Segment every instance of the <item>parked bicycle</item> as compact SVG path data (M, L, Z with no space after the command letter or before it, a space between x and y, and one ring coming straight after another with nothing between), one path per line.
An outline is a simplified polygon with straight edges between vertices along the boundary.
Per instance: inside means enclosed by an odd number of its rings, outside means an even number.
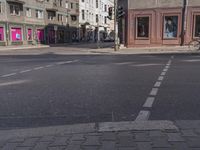
M200 49L200 33L199 36L197 39L193 39L193 40L189 42L189 50L194 51L199 51Z

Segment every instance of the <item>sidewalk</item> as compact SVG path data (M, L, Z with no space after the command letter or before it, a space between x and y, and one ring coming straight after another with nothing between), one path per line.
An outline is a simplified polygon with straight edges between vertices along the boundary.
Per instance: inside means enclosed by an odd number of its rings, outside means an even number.
M173 46L163 47L165 46L159 47L152 47L132 48L123 48L118 51L114 51L114 50L111 43L107 43L103 46L104 48L97 49L96 47L96 43L87 43L89 44L83 43L85 44L70 44L66 45L66 44L55 45L51 47L47 45L29 46L21 46L0 47L0 55L36 55L47 54L68 55L118 55L139 54L197 54L200 52L198 51L193 51L189 50L188 46Z
M177 121L173 122L169 121L152 121L130 122L103 123L97 124L93 123L87 124L83 124L60 126L29 129L3 130L0 131L0 149L3 150L200 150L200 120L198 121Z

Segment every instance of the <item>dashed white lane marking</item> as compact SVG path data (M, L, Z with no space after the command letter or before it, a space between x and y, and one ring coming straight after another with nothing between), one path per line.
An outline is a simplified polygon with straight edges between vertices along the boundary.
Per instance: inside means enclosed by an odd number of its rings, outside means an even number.
M12 85L21 84L29 81L27 80L17 80L19 81L14 81L2 83L0 83L0 87L4 86L8 86Z
M168 69L171 67L167 65L165 68Z
M163 81L166 74L171 65L172 61L171 59L175 58L173 57L175 56L172 56L165 66L165 67L161 73L161 74L158 78L158 79L154 85L154 86L151 91L148 98L146 100L143 106L143 108L147 108L145 109L149 108L148 109L152 107L155 100L155 96L156 98L160 85L161 87L162 81ZM136 121L144 121L149 119L150 115L150 111L145 110L141 110L135 120Z
M162 72L161 75L161 76L165 76L166 74L166 72Z
M68 61L58 62L55 64L60 65L67 64L77 62L80 60L71 60L73 61Z
M150 111L146 111L142 110L143 111L140 111L135 121L147 121L148 120L150 115Z
M159 76L158 81L160 81L164 80L164 76Z
M144 107L151 108L155 100L155 98L153 97L148 97L146 101L143 106Z
M35 70L39 70L45 68L41 66L42 67L37 67L33 69Z
M153 88L150 93L151 96L156 96L158 92L158 88Z
M9 74L3 75L0 77L7 77L12 76L18 74L16 73L11 73Z
M51 64L44 66L36 67L32 69L23 70L19 72L17 72L21 74L24 73L29 72L33 70L39 70L44 68L53 67L55 64ZM70 61L61 62L55 63L58 65L59 65L71 63L77 62L80 60L74 60ZM0 76L1 77L8 77L16 75L17 73L11 73L9 74L8 74Z
M163 72L167 72L169 70L167 69L163 69Z
M154 85L154 87L160 87L161 86L161 82L156 82Z
M49 67L53 67L55 65L52 64L44 66L48 68Z
M32 71L33 70L30 69L26 70L20 71L20 73L24 73Z

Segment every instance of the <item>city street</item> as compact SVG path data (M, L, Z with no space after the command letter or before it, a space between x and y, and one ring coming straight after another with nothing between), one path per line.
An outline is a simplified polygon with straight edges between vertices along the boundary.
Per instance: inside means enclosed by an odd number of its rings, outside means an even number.
M196 54L180 54L118 55L66 55L45 54L41 55L0 55L0 128L36 127L96 122L107 122L151 120L200 120L200 103L199 99L200 95L200 72L199 68L200 64L200 55Z

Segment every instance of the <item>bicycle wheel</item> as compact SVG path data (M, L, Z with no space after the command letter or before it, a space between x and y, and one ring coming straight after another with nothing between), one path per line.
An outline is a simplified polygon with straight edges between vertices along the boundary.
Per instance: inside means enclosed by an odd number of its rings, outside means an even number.
M200 42L198 40L194 40L189 43L189 48L191 51L200 50Z

